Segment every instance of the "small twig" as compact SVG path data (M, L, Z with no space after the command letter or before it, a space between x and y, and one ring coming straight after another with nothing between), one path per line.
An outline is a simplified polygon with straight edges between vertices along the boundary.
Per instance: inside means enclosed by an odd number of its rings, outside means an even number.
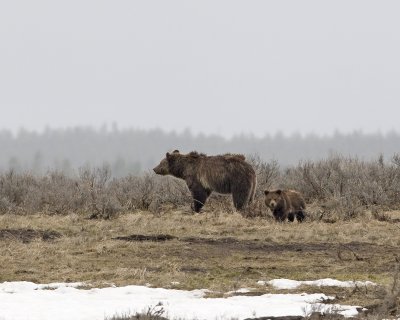
M347 246L341 243L339 243L339 247L340 246L348 250L353 253L353 254L357 261L361 261L365 260L365 259L359 256L354 250ZM341 256L341 252L339 248L338 255L341 260L342 260Z

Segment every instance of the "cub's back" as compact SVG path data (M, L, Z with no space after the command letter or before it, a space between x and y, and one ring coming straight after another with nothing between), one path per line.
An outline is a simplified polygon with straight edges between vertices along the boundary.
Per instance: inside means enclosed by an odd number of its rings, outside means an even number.
M291 189L289 190L285 190L285 192L287 196L290 200L292 206L296 208L300 208L304 209L305 207L305 201L302 194L299 192L295 190L291 190Z

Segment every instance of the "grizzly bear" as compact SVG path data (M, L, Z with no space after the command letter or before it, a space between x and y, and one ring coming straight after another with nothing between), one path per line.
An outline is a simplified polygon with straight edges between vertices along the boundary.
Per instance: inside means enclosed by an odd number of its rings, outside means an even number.
M245 161L245 157L242 155L229 154L213 156L208 156L202 153L192 152L188 154L182 154L177 150L171 153L166 153L166 157L162 160L158 166L153 169L156 174L163 175L170 175L185 180L194 200L194 211L199 212L204 205L207 199L213 191L224 194L232 194L233 202L236 209L241 210L253 200L256 187L256 175L254 170L250 164Z
M293 222L296 215L297 221L302 222L305 217L305 202L301 194L294 190L278 190L272 191L266 190L264 191L265 197L265 204L269 207L277 221L284 221L287 219L291 222Z

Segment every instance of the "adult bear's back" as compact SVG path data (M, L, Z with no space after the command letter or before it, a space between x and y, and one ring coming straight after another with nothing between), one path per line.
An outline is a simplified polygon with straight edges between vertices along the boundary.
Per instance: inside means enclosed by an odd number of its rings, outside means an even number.
M256 175L251 165L245 161L245 157L241 155L224 154L226 155L208 156L204 157L199 164L196 174L198 179L205 188L221 193L231 193L233 189L246 188L250 188L255 183Z

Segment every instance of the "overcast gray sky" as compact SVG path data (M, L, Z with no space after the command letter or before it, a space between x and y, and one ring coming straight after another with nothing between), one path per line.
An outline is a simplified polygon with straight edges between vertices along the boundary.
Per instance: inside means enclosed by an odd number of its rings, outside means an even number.
M46 126L59 127L90 125L97 127L115 122L119 127L152 128L159 127L166 130L191 128L192 132L219 133L228 136L243 132L261 136L279 131L289 135L295 132L324 134L339 131L385 132L399 129L400 118L400 1L297 1L217 1L131 1L70 0L66 1L20 0L0 2L0 129L17 130L21 127L40 130Z

